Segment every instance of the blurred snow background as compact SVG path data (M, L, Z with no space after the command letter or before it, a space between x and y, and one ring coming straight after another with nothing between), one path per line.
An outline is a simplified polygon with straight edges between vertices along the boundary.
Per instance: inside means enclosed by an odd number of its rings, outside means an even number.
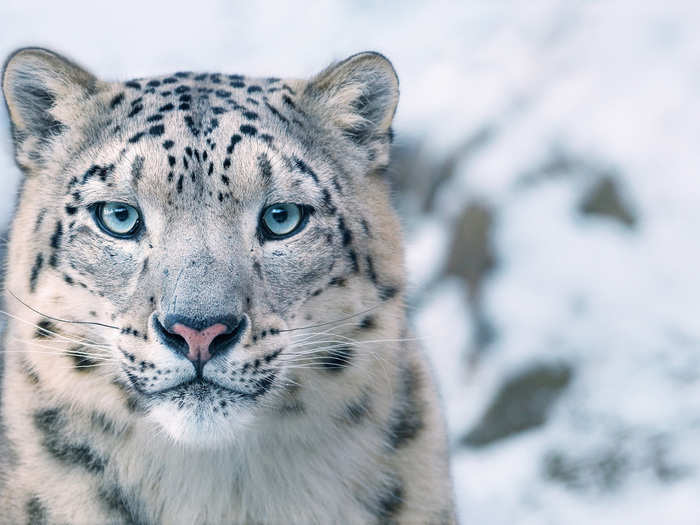
M700 5L695 2L581 2L562 0L527 2L309 2L136 2L98 3L4 0L0 5L0 55L24 45L41 45L61 51L105 78L126 78L186 69L298 76L309 76L332 60L366 49L380 50L393 60L401 79L402 97L396 121L395 163L390 172L406 231L411 279L410 312L433 360L447 406L459 513L464 524L698 524L700 520L700 197ZM3 106L2 127L0 222L7 225L18 180Z

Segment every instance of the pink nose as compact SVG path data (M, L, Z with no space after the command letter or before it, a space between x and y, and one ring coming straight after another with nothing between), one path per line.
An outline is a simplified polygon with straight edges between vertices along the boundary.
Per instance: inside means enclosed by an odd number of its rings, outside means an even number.
M193 362L205 363L211 358L210 347L212 341L218 336L226 332L228 329L226 325L222 323L217 323L201 330L196 330L181 323L175 323L170 329L170 331L184 338L188 345L189 351L186 357Z

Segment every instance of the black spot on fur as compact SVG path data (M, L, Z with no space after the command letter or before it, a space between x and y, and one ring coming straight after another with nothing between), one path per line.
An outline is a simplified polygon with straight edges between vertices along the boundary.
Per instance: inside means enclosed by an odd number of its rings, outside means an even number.
M259 86L253 85L249 87L248 87L247 91L248 93L261 92L262 90L263 89Z
M174 109L174 105L171 103L167 103L159 108L158 111L161 112L165 112L170 111Z
M359 424L365 420L369 414L371 409L371 398L369 394L365 393L357 400L348 404L345 408L342 419L346 422L352 425L356 425Z
M149 134L153 136L159 136L163 134L164 132L164 127L161 123L161 125L157 125L153 126L149 129Z
M137 104L132 107L132 108L130 112L127 116L129 117L133 117L139 113L143 110L143 105L141 104Z
M119 523L126 525L145 525L144 521L138 518L136 513L132 509L139 506L131 503L121 487L116 485L104 486L99 489L99 498L109 511L119 514L120 518Z
M262 280L263 278L261 267L260 263L258 261L254 261L253 266L254 269L258 278Z
M257 129L253 126L243 124L245 125L241 125L239 129L240 129L241 133L251 136L255 135L257 133Z
M191 89L189 86L185 85L180 85L182 86L178 86L174 91L175 93L180 94L185 93L191 91Z
M231 138L229 145L228 145L226 150L229 155L232 153L237 143L238 144L242 139L242 137L238 134L234 134Z
M47 212L47 209L43 208L44 209L41 209L37 216L37 218L34 227L34 233L38 232L43 222L45 216ZM73 178L73 181L74 179L77 183L77 179Z
M137 156L134 160L132 164L131 170L131 174L134 181L137 182L141 179L142 175L143 166L145 159L143 156Z
M124 94L123 92L118 94L110 101L110 108L113 109L124 101Z
M146 119L147 122L155 122L159 121L163 119L163 115L160 114L156 114L151 116Z
M245 83L244 82L239 80L235 80L235 81L230 82L229 85L234 88L241 88L245 87Z
M30 291L33 292L35 291L38 278L40 272L42 268L44 260L43 254L39 253L36 257L30 273Z
M38 339L45 339L53 337L57 331L56 326L48 319L42 319L37 323L37 327L34 333L34 337Z
M289 124L289 120L283 115L273 106L266 101L265 100L265 105L273 114L274 115L283 122L288 125Z
M351 249L348 251L348 255L350 259L351 263L352 270L355 274L359 272L359 265L357 257L357 255L354 249Z
M161 82L158 80L154 80L156 79L149 81L146 85L149 87L157 87L161 85Z
M392 478L389 484L383 488L377 501L376 510L376 516L379 523L386 524L395 523L394 519L400 510L403 504L404 490L403 484L401 480L397 478Z
M244 117L249 120L255 120L258 118L258 114L252 111L246 111L242 113Z
M264 153L261 153L258 157L257 161L261 176L264 182L267 183L269 182L272 176L272 166L268 156Z
M20 357L19 362L21 371L26 377L31 384L36 385L40 383L40 378L33 366L23 357Z
M59 249L62 237L63 232L62 223L59 221L57 221L55 229L50 241L50 246L55 250Z
M332 286L344 287L348 284L347 283L346 279L339 277L334 277L334 278L330 280L329 285Z
M342 216L338 218L338 227L342 235L342 240L343 246L349 246L352 242L352 234L345 224L344 218Z
M376 328L376 321L374 316L370 315L368 315L361 320L360 327L362 329L367 330Z
M77 212L77 208L69 205L66 205L64 209L65 209L65 212L69 215L73 215Z
M68 424L65 413L57 408L37 410L33 416L33 423L42 436L42 445L53 458L70 466L80 466L89 472L97 474L104 471L106 461L101 457L85 443L76 443L72 437L67 436L65 431Z
M417 371L408 363L400 370L395 401L390 418L389 437L389 444L395 449L402 447L417 436L424 426L423 414L424 410L421 400L419 398L420 380Z
M302 160L297 157L293 157L293 162L297 169L306 175L309 175L313 179L315 183L319 183L319 179L313 170Z
M93 371L98 362L87 355L89 352L87 348L80 345L79 345L68 348L67 354L73 361L75 370L82 373Z
M27 502L25 507L27 518L27 525L47 525L48 522L47 511L45 507L37 495L33 495Z
M293 109L296 109L296 106L292 99L287 95L283 95L283 100L285 104L289 106Z
M351 365L352 359L354 352L353 348L349 345L342 344L334 347L328 351L321 363L326 370L332 373L336 373L340 372L347 367Z
M176 187L178 193L182 193L183 187L183 175L181 174L178 179Z
M142 138L145 133L146 132L140 132L128 139L129 143L137 143Z
M389 300L393 298L397 295L399 290L395 287L391 286L381 286L378 288L379 296L380 300L385 301Z
M58 263L58 255L57 253L60 248L63 234L63 227L61 222L57 221L55 229L53 234L50 240L50 245L53 250L49 260L49 264L53 267L57 267Z
M174 146L174 142L171 140L167 140L163 142L163 145L164 149L168 150Z
M223 183L227 186L229 185L229 178L225 175L221 175L221 179Z

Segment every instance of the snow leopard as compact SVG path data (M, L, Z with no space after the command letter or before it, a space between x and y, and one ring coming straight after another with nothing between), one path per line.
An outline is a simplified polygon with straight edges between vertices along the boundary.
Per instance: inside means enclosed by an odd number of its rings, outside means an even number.
M42 48L22 48L8 58L1 77L16 161L23 177L7 245L2 420L4 447L0 480L0 522L11 524L390 524L446 524L455 522L445 423L428 362L409 327L404 300L406 283L401 227L392 205L386 176L399 91L398 77L390 61L377 52L364 52L334 63L310 79L254 78L238 74L183 72L118 82L101 80L62 55Z

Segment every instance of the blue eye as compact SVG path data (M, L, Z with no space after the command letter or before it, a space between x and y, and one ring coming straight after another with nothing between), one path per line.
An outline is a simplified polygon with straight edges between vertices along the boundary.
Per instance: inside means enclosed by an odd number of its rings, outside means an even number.
M134 207L127 204L116 202L104 202L97 204L94 211L95 219L99 226L107 233L115 237L124 238L132 237L139 231L141 224L141 219L140 212Z
M297 232L303 224L306 216L305 209L301 206L291 203L276 203L266 208L263 212L261 220L263 233L270 238L277 239L289 236Z

